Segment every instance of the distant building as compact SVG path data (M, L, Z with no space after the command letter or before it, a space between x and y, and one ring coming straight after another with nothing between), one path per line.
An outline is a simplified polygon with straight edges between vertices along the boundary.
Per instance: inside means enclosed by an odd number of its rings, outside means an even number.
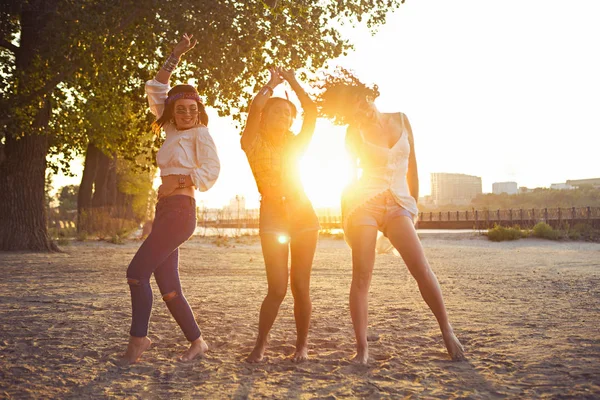
M550 189L559 190L567 190L574 189L574 187L567 183L555 183L550 185Z
M566 181L566 184L570 185L574 187L587 186L592 186L598 188L600 188L600 178L592 178L590 179L569 180Z
M516 182L497 182L492 184L492 192L495 194L499 194L506 193L510 195L515 194L517 194L518 190L518 186Z
M242 211L246 209L246 202L245 197L237 195L234 198L230 199L229 205L228 205L222 208L225 210L231 211L235 211L237 212L238 210Z
M526 193L533 192L534 190L524 186L518 188L518 193Z
M482 181L480 177L463 174L443 173L431 173L431 197L436 205L455 204L459 205L464 204L468 204L478 195L482 193Z

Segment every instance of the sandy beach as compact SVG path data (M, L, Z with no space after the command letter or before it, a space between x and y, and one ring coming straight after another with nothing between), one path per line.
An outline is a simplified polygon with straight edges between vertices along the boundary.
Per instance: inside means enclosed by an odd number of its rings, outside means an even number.
M216 247L212 239L195 237L182 247L180 266L183 288L211 350L205 357L186 364L175 360L188 344L169 314L153 281L155 299L149 337L155 342L138 364L124 368L115 365L127 342L130 319L130 299L124 271L141 242L132 240L120 245L98 242L72 242L62 254L0 253L0 399L51 398L69 399L106 398L194 399L199 398L291 398L296 399L375 398L442 398L446 399L547 398L600 398L600 243L555 242L532 239L495 244L473 234L422 234L427 256L440 281L451 321L469 360L453 363L446 354L436 323L400 258L387 254L378 256L371 290L369 331L371 359L369 366L356 366L349 361L354 353L354 340L348 307L348 294L351 277L350 251L343 240L320 239L313 270L312 281L313 315L308 363L295 364L289 360L295 341L292 295L289 291L272 332L266 362L254 366L243 362L255 341L260 303L266 292L266 279L258 239L252 236L229 240L229 246Z

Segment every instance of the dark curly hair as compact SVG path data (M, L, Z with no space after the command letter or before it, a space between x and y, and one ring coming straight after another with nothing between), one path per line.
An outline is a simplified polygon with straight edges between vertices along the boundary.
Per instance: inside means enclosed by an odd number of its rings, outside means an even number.
M172 120L174 116L174 108L176 101L171 101L166 103L163 113L152 125L154 131L158 133L164 125ZM181 93L190 93L199 96L197 90L193 86L185 84L181 84L173 87L168 93L168 98ZM204 104L200 101L196 100L198 107L200 122L207 127L208 124L208 116Z
M332 120L335 124L342 125L346 125L352 122L355 117L353 113L352 107L358 98L369 98L373 100L378 97L380 93L377 85L369 86L363 83L350 71L339 66L334 72L326 75L320 82L318 86L321 92L317 97L317 102L320 115Z

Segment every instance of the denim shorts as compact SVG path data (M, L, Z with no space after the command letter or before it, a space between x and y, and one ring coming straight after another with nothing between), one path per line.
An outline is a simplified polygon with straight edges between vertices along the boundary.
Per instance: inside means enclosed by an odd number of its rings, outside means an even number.
M261 198L259 224L259 231L260 235L269 234L282 235L286 235L291 238L298 234L320 229L318 218L309 199L304 195L298 195L293 197L277 196L267 196Z
M387 225L394 219L398 217L407 217L412 220L414 215L400 205L398 203L390 191L386 191L361 206L353 212L348 223L349 230L357 226L372 226L376 227L386 236Z

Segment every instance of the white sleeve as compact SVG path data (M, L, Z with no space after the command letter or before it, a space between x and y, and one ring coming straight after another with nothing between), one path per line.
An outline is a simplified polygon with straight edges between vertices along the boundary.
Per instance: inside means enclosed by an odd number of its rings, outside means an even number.
M197 136L195 154L196 167L190 175L193 182L197 189L202 192L209 190L215 183L220 173L220 163L214 142L207 128L203 127Z
M145 90L148 97L149 107L150 105L150 111L155 115L157 119L161 117L164 109L164 103L167 98L167 94L170 89L169 85L159 82L153 79L146 82L145 86Z

